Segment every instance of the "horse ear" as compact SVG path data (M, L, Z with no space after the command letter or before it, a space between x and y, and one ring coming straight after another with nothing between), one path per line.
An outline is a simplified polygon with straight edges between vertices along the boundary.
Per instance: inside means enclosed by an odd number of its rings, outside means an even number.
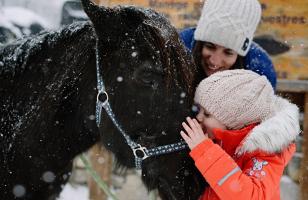
M112 46L119 40L121 33L121 29L124 28L120 26L120 18L118 14L118 10L113 9L106 7L96 5L90 0L81 0L85 13L86 13L93 24L97 37L101 39L99 40L107 45L110 44L110 46Z
M131 6L131 7L127 6L111 8L100 6L95 5L94 3L89 0L81 0L84 10L92 22L96 32L97 36L102 40L99 41L104 41L107 43L113 43L117 41L124 36L127 32L135 30L138 25L144 20L145 16L141 10Z
M109 10L110 13L111 11L112 10L105 7L101 7L97 5L96 5L90 0L81 0L81 2L85 12L90 19L93 23L94 24L98 24L100 19L104 18L107 14Z
M96 28L101 28L101 26L104 26L110 29L110 28L114 28L117 26L128 26L134 24L138 24L144 20L145 16L145 14L143 10L139 8L137 8L133 6L122 6L114 8L110 8L102 6L95 5L91 0L81 0L81 2L85 12L93 23Z

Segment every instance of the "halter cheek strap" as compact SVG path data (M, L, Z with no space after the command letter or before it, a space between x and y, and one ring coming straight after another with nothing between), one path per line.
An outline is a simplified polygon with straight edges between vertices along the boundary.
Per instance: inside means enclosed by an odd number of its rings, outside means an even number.
M141 169L142 161L150 157L179 151L187 148L188 146L184 141L180 142L156 147L149 149L133 141L129 136L122 128L120 124L117 121L111 107L109 103L109 99L108 94L105 89L105 86L99 69L100 63L98 44L98 40L96 43L96 60L97 82L97 87L98 91L96 103L96 123L99 128L101 124L102 109L104 109L115 126L125 139L126 142L129 146L133 152L135 159L135 165L136 169Z

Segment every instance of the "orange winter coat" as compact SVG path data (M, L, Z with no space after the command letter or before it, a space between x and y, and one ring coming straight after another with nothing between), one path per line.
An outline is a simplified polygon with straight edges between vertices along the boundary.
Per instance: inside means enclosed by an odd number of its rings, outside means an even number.
M253 128L257 125L251 125L239 130L219 130L217 129L213 131L218 144L215 144L212 140L207 139L195 147L190 153L195 162L196 166L202 174L210 186L206 188L200 200L215 200L221 199L230 200L234 199L239 200L251 200L253 199L280 200L280 180L285 167L291 158L295 151L295 143L290 143L280 151L278 149L267 147L271 145L275 147L285 144L286 141L279 139L268 144L263 145L265 149L260 149L251 151L253 144L258 144L266 141L261 133L254 133Z

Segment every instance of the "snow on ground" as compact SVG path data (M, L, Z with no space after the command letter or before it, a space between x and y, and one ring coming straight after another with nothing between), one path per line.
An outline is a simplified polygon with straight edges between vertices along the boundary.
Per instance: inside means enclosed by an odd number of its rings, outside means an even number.
M87 187L85 185L81 185L79 184L73 185L69 183L67 184L66 184L62 192L61 193L59 198L56 199L59 200L88 200L89 195L89 191Z
M1 12L12 22L22 27L30 27L31 24L38 23L46 29L50 29L51 27L51 25L44 19L38 15L31 11L27 9L21 7L17 7L11 6L13 7L3 7L1 8Z
M149 193L143 184L141 180L140 173L133 171L128 172L125 177L117 175L113 175L113 177L112 177L114 185L116 185L116 189L112 188L111 189L111 190L119 200L150 200L148 199L156 200L160 200L160 198L155 198L155 192ZM66 184L58 199L56 200L89 200L89 191L85 184L73 184L69 183L67 184Z
M298 184L297 184L288 176L282 176L280 184L281 198L281 200L299 200L300 198L299 196L300 192Z
M147 191L141 182L138 174L130 174L126 176L126 181L123 185L122 189L118 189L116 192L116 196L117 196L119 200L145 200L154 199L156 198L151 198ZM65 185L64 189L57 200L89 200L89 193L88 188L84 185L75 184L75 186L69 183ZM281 187L281 200L299 200L299 188L297 184L287 176L283 176L281 180L280 189Z

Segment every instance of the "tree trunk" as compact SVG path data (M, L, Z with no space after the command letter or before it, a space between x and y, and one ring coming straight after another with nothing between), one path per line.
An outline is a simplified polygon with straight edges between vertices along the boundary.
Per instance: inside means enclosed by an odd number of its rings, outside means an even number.
M97 173L103 181L105 181L108 186L110 186L111 182L112 166L112 162L113 158L111 153L106 150L102 145L98 144L94 145L89 151L89 156L91 164L93 168ZM93 179L94 178L90 177L88 182L89 190L89 199L92 200L107 200L107 197L108 198L104 192Z

